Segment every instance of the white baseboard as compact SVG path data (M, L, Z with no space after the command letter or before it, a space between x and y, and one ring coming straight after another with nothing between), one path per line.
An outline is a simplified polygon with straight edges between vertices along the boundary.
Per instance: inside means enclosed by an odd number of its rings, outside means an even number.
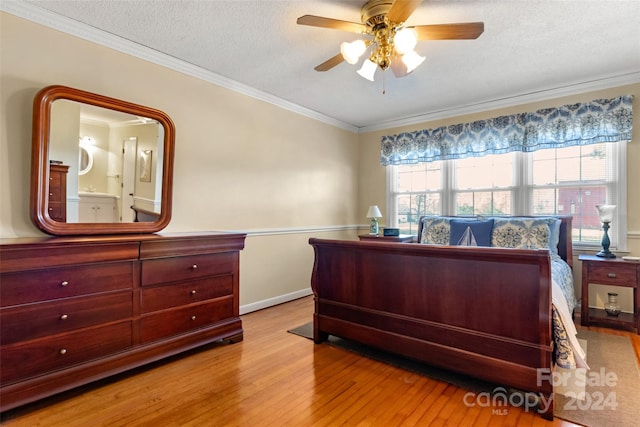
M309 288L305 289L286 294L249 304L243 305L239 307L240 315L246 314L255 311L270 307L304 297L308 296L312 294L312 290Z

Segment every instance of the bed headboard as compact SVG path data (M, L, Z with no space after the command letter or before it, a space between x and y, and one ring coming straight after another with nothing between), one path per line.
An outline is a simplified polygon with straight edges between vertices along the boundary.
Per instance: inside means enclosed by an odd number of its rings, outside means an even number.
M569 264L569 266L573 267L572 238L572 216L568 215L558 217L561 221L559 234L558 252L559 256ZM418 242L422 234L424 221L423 218L433 216L422 216L419 221L418 232ZM474 219L477 217L462 216L456 217L451 215L451 218L470 219ZM547 215L541 215L539 216L517 216L523 218L550 217Z

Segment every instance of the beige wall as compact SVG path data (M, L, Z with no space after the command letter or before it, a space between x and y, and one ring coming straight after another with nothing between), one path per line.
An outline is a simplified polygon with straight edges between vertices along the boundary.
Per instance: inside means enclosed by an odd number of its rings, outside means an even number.
M591 92L520 105L513 107L493 110L422 123L414 125L360 134L360 163L359 216L365 216L368 204L379 204L384 216L387 211L386 202L386 170L379 164L381 136L466 122L522 112L534 111L540 108L559 106L579 102L585 102L601 98L609 98L629 94L634 95L633 107L634 111L634 127L632 139L627 148L627 174L628 184L627 193L628 249L633 255L640 256L640 169L636 166L640 164L640 83ZM594 303L601 307L606 299L607 286L599 289L591 286L590 305ZM630 290L617 289L621 294L620 298L625 311L632 311ZM576 285L576 294L580 295L581 266L576 258L574 270Z
M357 223L358 157L357 135L209 83L81 39L2 13L1 17L0 98L0 238L43 235L29 220L29 197L31 138L31 110L34 95L46 85L61 84L155 108L166 112L176 124L176 135L173 210L172 220L165 232L223 230L248 231L245 250L241 254L241 306L260 308L264 302L279 302L280 296L308 294L313 255L307 239L312 236L354 238L356 231L344 226Z

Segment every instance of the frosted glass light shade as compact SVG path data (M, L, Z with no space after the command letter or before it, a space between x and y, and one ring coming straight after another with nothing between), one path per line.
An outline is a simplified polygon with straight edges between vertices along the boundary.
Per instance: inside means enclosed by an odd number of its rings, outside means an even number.
M377 205L373 205L369 207L367 214L367 218L380 218L383 216L382 215L378 206Z
M377 68L377 65L369 59L368 59L363 62L363 63L362 67L357 72L359 75L371 81L374 81L374 75Z
M598 212L600 220L603 223L609 223L612 221L614 212L616 207L616 205L596 205L596 208Z
M347 42L343 42L340 47L340 51L342 55L346 62L353 65L357 62L361 55L365 52L366 48L366 43L362 40L357 40L351 43Z
M414 51L410 51L402 56L402 62L406 65L407 69L407 73L409 73L416 69L425 59L425 57L419 55Z
M396 33L394 37L394 43L395 49L401 56L413 50L417 43L417 35L416 31L412 28L405 28Z

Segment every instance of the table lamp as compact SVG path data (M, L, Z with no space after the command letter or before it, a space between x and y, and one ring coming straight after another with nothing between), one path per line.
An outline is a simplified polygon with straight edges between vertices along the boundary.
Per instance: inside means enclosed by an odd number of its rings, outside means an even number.
M596 205L596 209L597 209L604 233L601 241L602 249L596 255L600 257L607 258L616 258L616 255L610 252L609 248L610 244L610 240L608 235L608 231L610 227L610 224L613 218L613 213L616 207L615 205Z
M370 228L369 233L371 235L378 235L379 229L378 218L383 217L377 205L373 205L369 207L367 214L367 218L371 218Z

